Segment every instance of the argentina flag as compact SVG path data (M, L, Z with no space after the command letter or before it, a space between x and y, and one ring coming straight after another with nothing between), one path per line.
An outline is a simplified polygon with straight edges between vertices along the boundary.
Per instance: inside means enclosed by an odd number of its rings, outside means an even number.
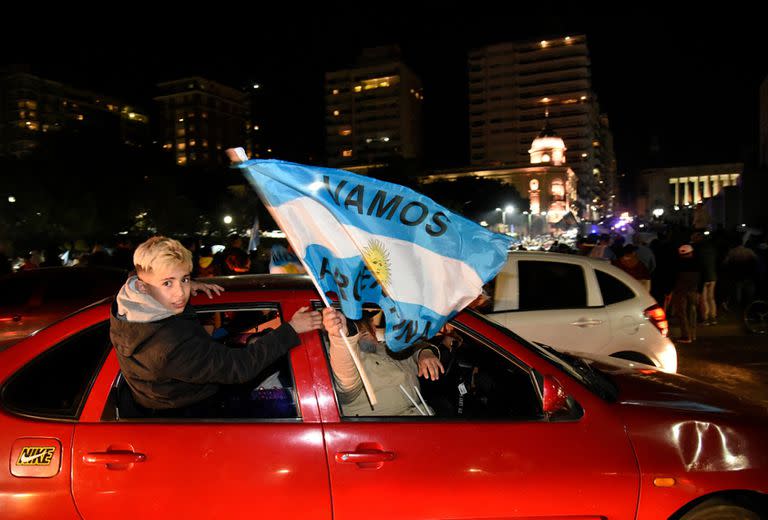
M408 188L341 170L308 166L276 160L250 160L239 164L279 226L288 236L296 254L300 256L321 289L336 295L346 316L352 319L361 319L363 304L377 304L384 312L386 324L385 340L391 350L400 351L419 339L433 337L448 320L481 294L483 284L495 276L506 260L510 237L491 232Z

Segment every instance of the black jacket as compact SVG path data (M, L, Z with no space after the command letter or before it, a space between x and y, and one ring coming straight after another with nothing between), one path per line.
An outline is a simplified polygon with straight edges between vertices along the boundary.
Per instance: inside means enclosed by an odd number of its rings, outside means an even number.
M244 348L229 348L213 340L200 325L196 314L189 305L182 313L158 321L142 323L125 321L117 318L117 304L114 303L110 318L110 337L117 354L122 373L131 389L137 404L152 409L180 408L196 403L216 393L219 385L245 382L254 378L266 367L301 342L291 324L285 323L275 330L251 342Z

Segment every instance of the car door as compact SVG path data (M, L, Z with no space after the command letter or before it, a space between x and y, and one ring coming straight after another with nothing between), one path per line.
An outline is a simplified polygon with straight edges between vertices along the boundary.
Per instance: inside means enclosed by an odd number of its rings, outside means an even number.
M611 341L611 325L601 299L592 269L582 265L576 260L570 261L564 258L548 259L539 256L535 258L511 258L497 278L495 286L494 309L490 314L492 318L528 340L549 345L562 350L589 352L598 352Z
M82 418L75 428L73 448L72 493L78 509L84 520L106 518L227 518L279 517L284 518L330 518L331 511L327 469L321 429L304 346L292 349L286 360L293 388L289 390L296 409L289 418L284 415L227 419L125 419L119 417L119 393L114 390L120 368L112 351L92 391ZM271 387L258 386L253 392L272 392ZM239 331L230 335L236 340L243 334ZM304 341L312 341L311 335L304 335ZM234 311L221 308L222 314Z
M536 371L520 357L512 356L498 345L514 346L509 338L474 318L463 318L457 329L464 338L462 349L470 345L482 355L457 357L449 372L457 367L471 380L461 381L450 399L459 404L453 417L344 417L338 409L325 417L325 442L328 458L335 520L366 518L422 519L427 518L634 518L638 495L639 478L636 462L621 421L607 410L607 404L541 360L528 357L539 365ZM536 374L557 374L573 399L568 416L547 418L542 414ZM471 328L484 329L493 333L487 337L478 336ZM446 374L448 386L456 385L454 377Z

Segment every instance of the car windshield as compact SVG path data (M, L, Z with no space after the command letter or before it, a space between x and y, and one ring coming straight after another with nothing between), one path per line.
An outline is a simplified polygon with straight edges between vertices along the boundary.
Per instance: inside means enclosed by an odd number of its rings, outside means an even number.
M502 325L475 311L468 311L474 316L484 321L498 330L509 336L519 343L531 349L573 377L592 392L607 401L614 402L618 395L618 387L603 373L586 360L557 350L549 346L531 342L517 335Z

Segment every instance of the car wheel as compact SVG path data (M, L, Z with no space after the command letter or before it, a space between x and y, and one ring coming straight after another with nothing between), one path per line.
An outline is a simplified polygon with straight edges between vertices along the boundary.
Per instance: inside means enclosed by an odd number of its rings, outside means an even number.
M611 354L611 357L614 357L626 360L631 361L642 363L652 366L657 366L648 356L635 351L624 351Z
M682 516L679 520L760 520L761 516L758 512L746 506L740 505L724 499L709 499L698 505Z

